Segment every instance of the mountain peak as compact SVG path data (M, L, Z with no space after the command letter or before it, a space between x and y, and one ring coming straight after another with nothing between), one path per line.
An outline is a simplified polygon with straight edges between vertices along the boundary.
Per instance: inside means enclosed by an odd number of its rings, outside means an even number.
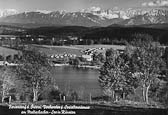
M0 17L6 17L4 16L14 15L20 13L15 9L3 9L5 10L0 10Z
M91 11L96 11L94 12L98 11L101 11L101 8L100 7L92 6L93 7L89 8Z
M101 11L102 9L99 7L93 6L91 7L86 9L82 9L81 12L85 12L89 13Z
M36 12L39 12L44 14L48 14L52 12L53 11L43 10L36 10Z

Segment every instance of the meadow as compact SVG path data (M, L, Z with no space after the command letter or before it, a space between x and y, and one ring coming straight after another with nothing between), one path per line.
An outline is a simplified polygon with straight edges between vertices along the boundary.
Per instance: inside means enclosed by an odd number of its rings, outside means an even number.
M18 51L16 50L4 47L0 47L0 54L1 56L5 56L5 57L9 55L13 55L18 54Z
M66 53L70 54L74 54L78 56L80 56L84 54L85 53L81 52L87 49L100 48L105 48L104 52L108 49L112 48L115 49L123 50L125 47L126 46L114 45L79 45L63 46L57 46L41 45L31 45L34 47L38 49L42 52L48 54L46 55L57 54L62 54Z

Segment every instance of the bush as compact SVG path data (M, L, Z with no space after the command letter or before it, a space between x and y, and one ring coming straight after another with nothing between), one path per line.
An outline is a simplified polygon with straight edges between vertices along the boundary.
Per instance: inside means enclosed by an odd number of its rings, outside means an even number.
M127 99L130 100L138 102L142 102L143 101L142 96L136 93L135 94L131 94L127 96Z
M71 93L71 97L72 101L77 101L78 99L78 95L76 91L74 91Z
M107 96L101 96L97 97L93 97L92 100L95 101L111 101L113 99L111 97Z
M54 86L50 86L43 90L43 93L39 96L39 100L43 100L54 101L52 100L60 101L60 96L61 92L59 91L58 87Z

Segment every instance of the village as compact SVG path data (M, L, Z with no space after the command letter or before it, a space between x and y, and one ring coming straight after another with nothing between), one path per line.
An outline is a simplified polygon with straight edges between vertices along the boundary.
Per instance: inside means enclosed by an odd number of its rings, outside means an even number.
M102 54L103 58L105 58L105 53L107 49L111 47L118 50L121 54L125 46L118 46L98 45L94 45L88 48L86 48L88 47L83 45L65 46L59 46L41 45L22 45L19 37L11 35L2 35L0 36L1 50L1 55L2 59L1 60L0 65L5 65L14 66L18 64L13 60L15 60L21 56L21 52L19 51L19 47L24 47L28 50L33 48L37 49L41 52L46 53L46 55L47 55L51 65L54 66L58 66L77 65L72 62L77 59L79 62L78 61L77 67L84 68L96 68L96 69L100 68L100 65L98 64L96 65L92 63L94 61L94 57L99 54Z

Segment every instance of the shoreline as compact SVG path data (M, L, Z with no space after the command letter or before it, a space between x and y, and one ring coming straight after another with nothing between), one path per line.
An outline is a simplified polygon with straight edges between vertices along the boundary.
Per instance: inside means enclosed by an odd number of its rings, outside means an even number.
M50 66L55 67L66 67L64 66L68 67L66 66L71 67L82 68L95 69L100 69L102 67L97 66L83 65L77 65L63 64L54 64Z
M98 66L94 66L84 65L79 65L76 67L80 68L84 68L95 69L99 69L102 68Z

